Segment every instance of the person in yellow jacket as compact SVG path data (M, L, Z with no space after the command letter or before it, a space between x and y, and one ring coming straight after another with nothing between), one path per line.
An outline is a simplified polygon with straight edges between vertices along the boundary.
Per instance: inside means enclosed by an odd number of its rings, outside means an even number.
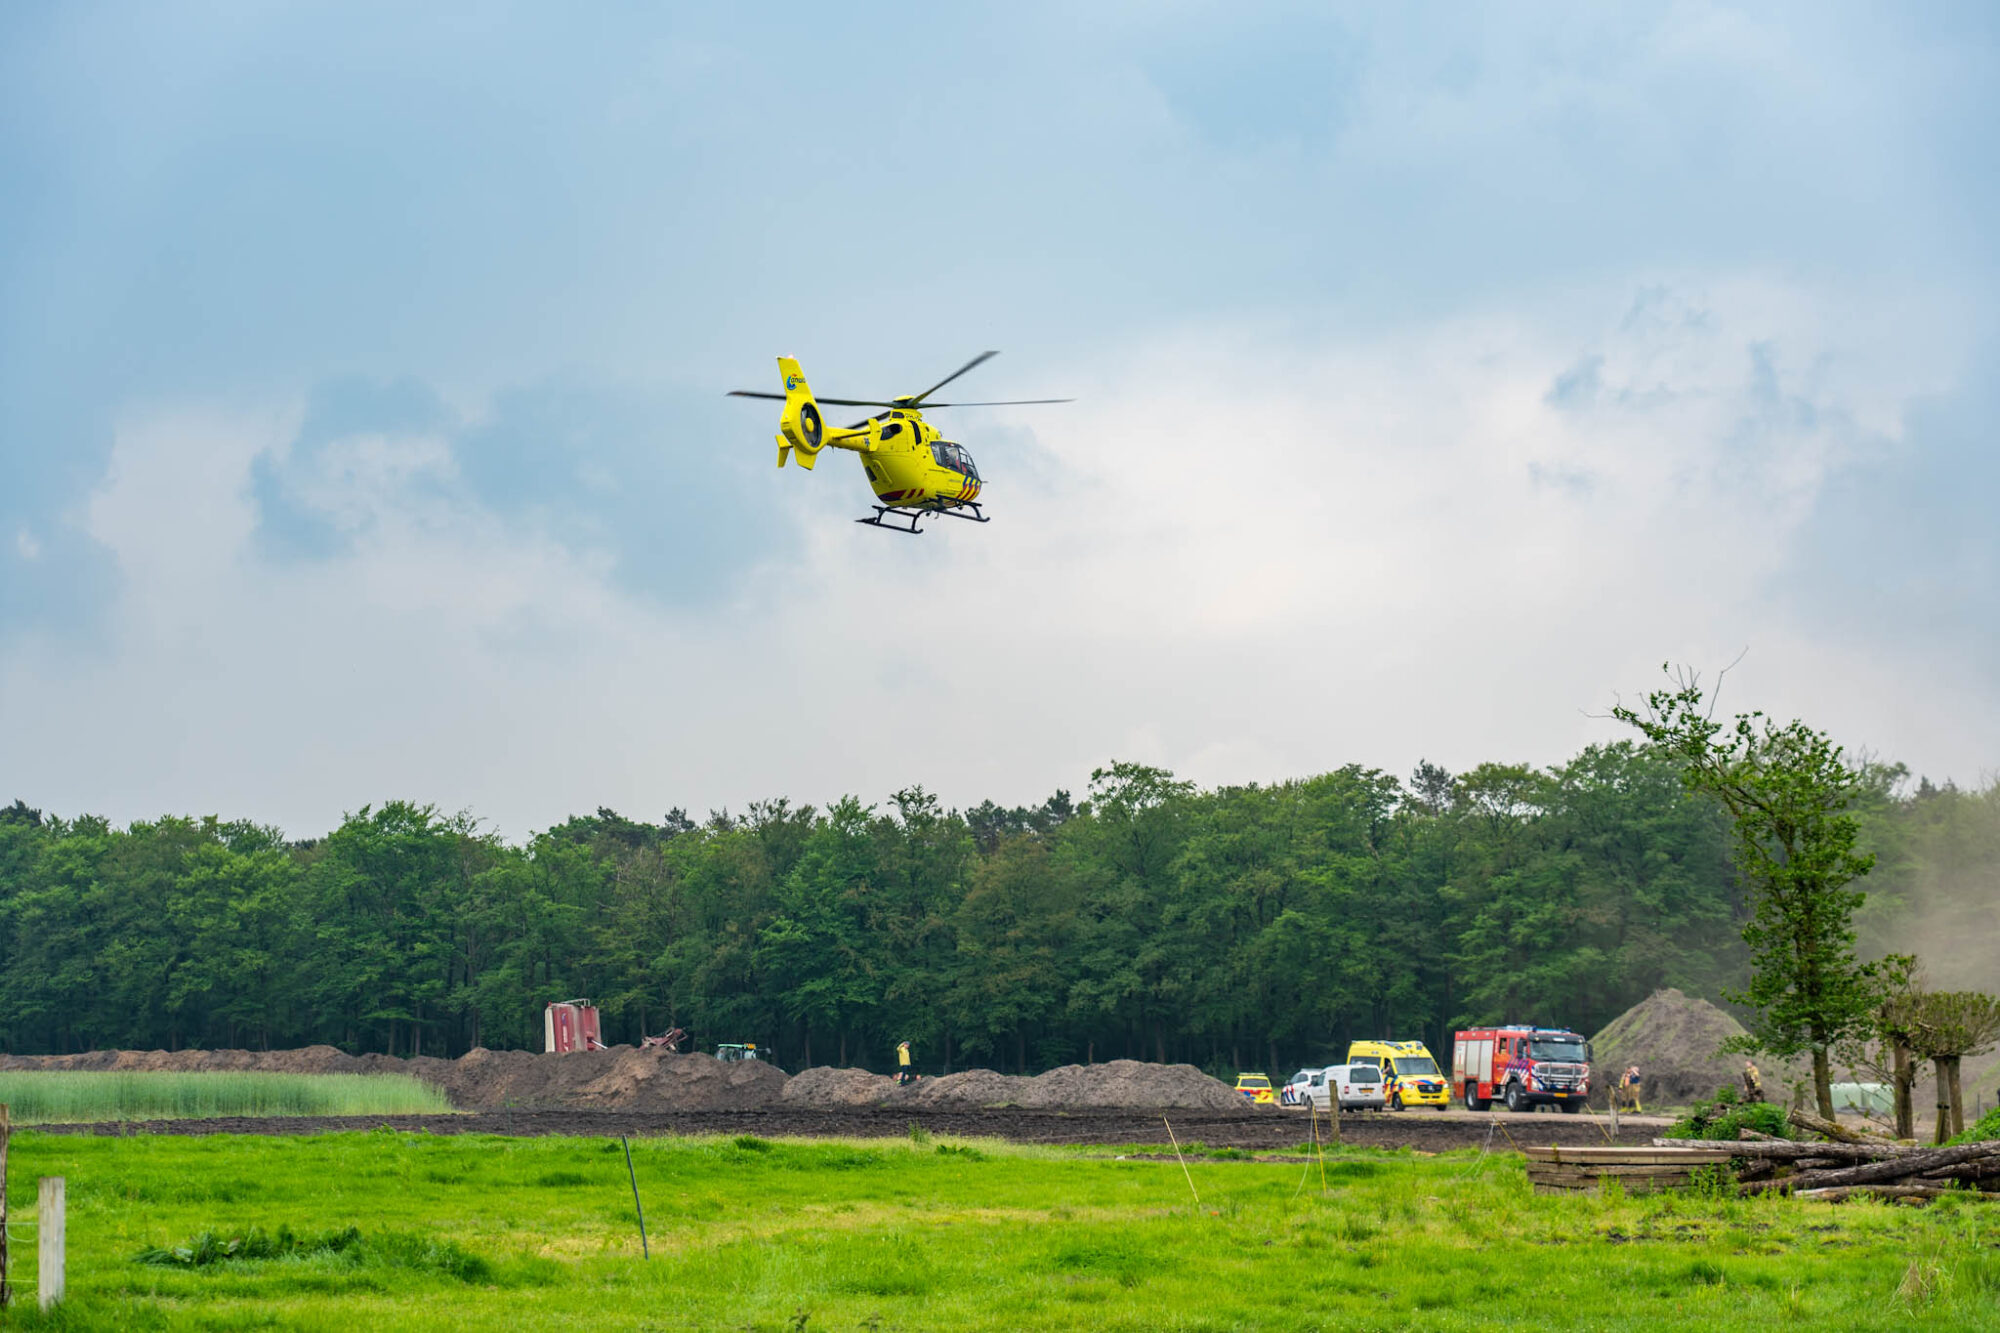
M1745 1088L1746 1100L1750 1102L1760 1102L1764 1100L1760 1072L1753 1062L1746 1058L1742 1075Z
M1634 1113L1641 1113L1640 1097L1641 1089L1641 1076L1637 1065L1629 1065L1619 1082L1624 1105Z
M910 1041L904 1040L898 1044L897 1051L899 1070L897 1080L898 1085L906 1085L913 1081L912 1059Z

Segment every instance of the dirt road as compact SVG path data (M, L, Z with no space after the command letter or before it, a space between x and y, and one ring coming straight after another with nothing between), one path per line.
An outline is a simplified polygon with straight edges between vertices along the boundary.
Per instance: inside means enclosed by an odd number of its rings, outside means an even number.
M155 1134L301 1134L379 1129L446 1134L637 1136L710 1134L821 1137L893 1137L906 1135L914 1123L933 1134L1004 1139L1022 1143L1167 1145L1171 1140L1160 1113L1108 1110L1062 1112L998 1108L970 1110L919 1110L873 1107L809 1109L781 1105L756 1109L637 1112L568 1109L409 1116L229 1118L35 1127L37 1132L104 1135ZM1609 1142L1609 1121L1582 1116L1414 1112L1349 1114L1341 1117L1340 1136L1345 1144L1430 1151L1483 1146L1505 1151L1518 1144L1586 1144ZM1287 1110L1247 1108L1228 1111L1184 1110L1167 1113L1180 1143L1271 1151L1297 1148L1309 1138L1307 1118ZM1643 1143L1660 1132L1663 1120L1627 1117L1621 1126L1620 1142Z

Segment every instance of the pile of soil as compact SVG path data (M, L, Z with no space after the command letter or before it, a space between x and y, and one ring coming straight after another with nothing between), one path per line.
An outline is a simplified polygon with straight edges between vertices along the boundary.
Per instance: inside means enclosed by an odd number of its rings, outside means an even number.
M1680 1105L1711 1097L1724 1085L1739 1088L1743 1056L1719 1054L1723 1042L1746 1033L1739 1021L1709 1002L1670 987L1655 992L1611 1022L1592 1039L1597 1101L1630 1065L1637 1065L1642 1077L1642 1104ZM1784 1094L1777 1069L1762 1061L1767 1097L1777 1098Z
M968 1070L899 1088L891 1077L850 1069L815 1068L795 1076L783 1089L784 1102L802 1107L861 1107L881 1105L950 1110L1005 1106L1032 1109L1142 1108L1236 1110L1246 1105L1237 1092L1191 1065L1164 1065L1118 1059L1104 1064L1062 1066L1034 1077L1010 1076L983 1069Z
M942 1108L969 1108L1028 1105L1035 1082L1033 1077L1011 1076L985 1069L971 1069L920 1082L909 1090L909 1101L922 1106Z
M754 1061L723 1063L706 1054L673 1054L624 1046L564 1054L476 1049L457 1059L346 1054L330 1045L289 1050L98 1051L64 1056L0 1056L0 1069L180 1071L259 1071L304 1074L405 1074L435 1084L459 1110L564 1109L643 1112L747 1110L782 1103L802 1109L884 1107L949 1110L1009 1107L1038 1110L1128 1109L1239 1110L1245 1105L1239 1093L1190 1065L1161 1065L1129 1060L1061 1067L1030 1078L976 1068L898 1088L891 1077L854 1069L814 1067L789 1080L776 1066Z
M820 1066L807 1069L789 1079L782 1090L781 1100L789 1104L818 1107L857 1107L877 1104L900 1092L892 1078L857 1069Z
M1232 1087L1187 1064L1163 1065L1130 1060L1115 1060L1103 1064L1061 1066L1028 1080L1030 1088L1021 1106L1053 1109L1130 1107L1221 1110L1242 1108L1247 1103Z
M787 1079L780 1069L758 1061L722 1062L707 1054L673 1054L622 1046L604 1050L551 1055L531 1052L474 1050L439 1071L411 1071L440 1084L456 1105L467 1108L522 1107L558 1107L641 1111L746 1109L776 1103Z
M102 1051L62 1056L0 1056L0 1069L115 1071L254 1071L308 1074L405 1074L439 1086L459 1109L541 1108L616 1109L635 1111L741 1110L776 1103L787 1079L775 1066L753 1061L723 1063L706 1054L672 1054L620 1045L606 1050L557 1054L476 1049L454 1061L432 1057L400 1058L375 1054L356 1056L322 1045L287 1051Z
M377 1055L352 1056L326 1044L303 1048L273 1051L187 1049L176 1051L101 1050L65 1055L37 1056L0 1055L0 1070L27 1070L217 1072L242 1071L315 1074L388 1072L416 1073L420 1070L449 1067L453 1062L430 1057L407 1060Z

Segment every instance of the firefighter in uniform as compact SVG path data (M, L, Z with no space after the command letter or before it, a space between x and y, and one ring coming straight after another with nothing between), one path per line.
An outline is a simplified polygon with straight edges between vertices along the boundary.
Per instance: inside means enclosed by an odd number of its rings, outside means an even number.
M1764 1100L1760 1074L1754 1062L1746 1058L1743 1070L1743 1079L1747 1100L1751 1102L1760 1102Z
M1634 1113L1640 1113L1641 1076L1637 1065L1630 1065L1624 1073L1621 1080L1621 1088L1625 1105Z
M913 1081L912 1060L910 1043L907 1039L898 1044L897 1050L899 1071L897 1081L898 1085L906 1085Z

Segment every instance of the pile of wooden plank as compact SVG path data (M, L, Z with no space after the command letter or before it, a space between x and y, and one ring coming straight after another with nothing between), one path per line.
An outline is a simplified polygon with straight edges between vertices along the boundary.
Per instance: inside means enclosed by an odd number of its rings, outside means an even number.
M1695 1182L1695 1172L1702 1167L1727 1168L1735 1156L1732 1144L1700 1145L1656 1140L1654 1146L1526 1146L1522 1150L1527 1159L1527 1176L1537 1192L1554 1193L1597 1190L1608 1180L1617 1180L1629 1195L1689 1186Z
M1970 1190L1983 1198L2000 1199L2000 1140L1928 1149L1864 1134L1799 1110L1790 1114L1795 1127L1824 1136L1818 1141L1777 1140L1745 1130L1737 1143L1706 1145L1732 1160L1740 1193L1784 1193L1796 1198L1835 1201L1860 1196L1920 1202ZM1663 1150L1685 1141L1657 1139L1652 1142Z

